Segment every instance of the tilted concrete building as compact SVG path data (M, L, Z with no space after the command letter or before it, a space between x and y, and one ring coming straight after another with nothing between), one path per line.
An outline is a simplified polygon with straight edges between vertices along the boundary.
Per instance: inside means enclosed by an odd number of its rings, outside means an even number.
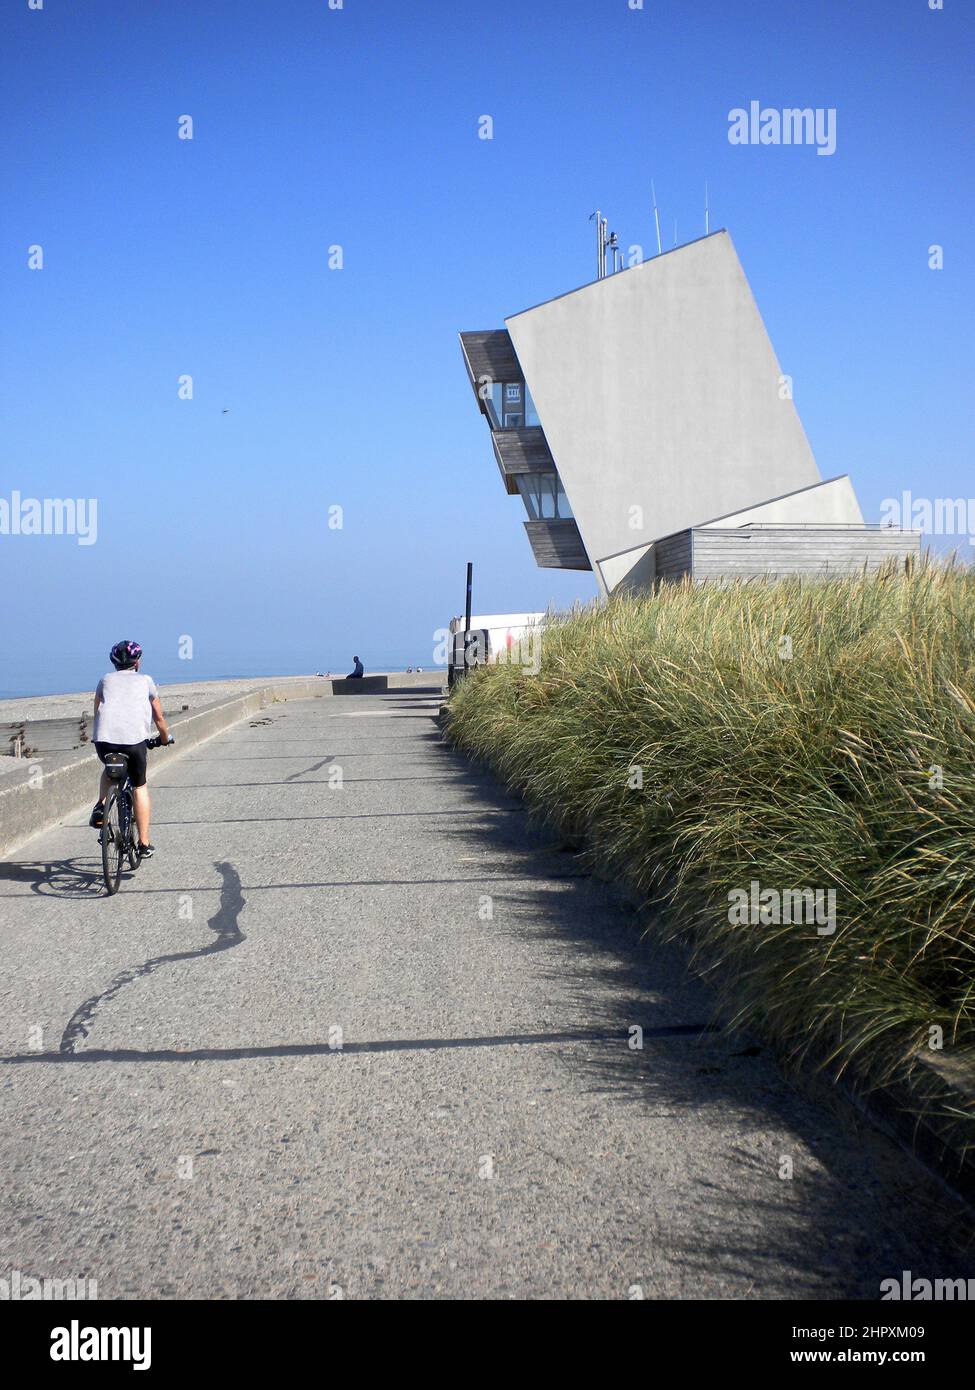
M528 514L526 530L539 566L593 570L601 594L683 576L714 579L735 575L843 572L918 552L920 533L866 526L848 475L823 481L730 236L720 231L509 317L505 329L460 333L465 362L481 411L488 418L496 459L508 492L521 496Z

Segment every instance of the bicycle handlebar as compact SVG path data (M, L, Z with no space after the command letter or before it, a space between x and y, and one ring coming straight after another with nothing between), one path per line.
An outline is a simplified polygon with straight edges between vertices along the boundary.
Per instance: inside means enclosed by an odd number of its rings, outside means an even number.
M147 748L152 749L163 746L171 745L175 743L175 738L171 733L168 739L165 743L159 735L147 741Z

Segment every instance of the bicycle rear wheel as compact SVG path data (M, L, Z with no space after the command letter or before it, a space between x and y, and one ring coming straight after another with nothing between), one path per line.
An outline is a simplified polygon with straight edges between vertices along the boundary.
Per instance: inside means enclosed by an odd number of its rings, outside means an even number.
M121 819L120 797L117 789L112 788L106 800L104 810L104 820L101 834L102 846L103 877L108 894L113 896L118 890L121 878L123 857L125 850Z

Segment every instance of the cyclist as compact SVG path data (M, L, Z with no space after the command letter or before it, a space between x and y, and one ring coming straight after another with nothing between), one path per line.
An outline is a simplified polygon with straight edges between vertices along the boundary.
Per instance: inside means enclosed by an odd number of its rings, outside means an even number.
M130 777L134 788L134 808L139 840L139 858L151 858L155 849L149 841L151 806L147 783L147 744L154 721L163 743L169 743L171 738L153 678L140 672L142 647L135 641L120 641L111 648L110 659L114 669L100 679L95 691L93 741L99 759L104 765L106 754L114 752L127 754ZM104 805L111 783L107 773L102 771L98 799L88 823L95 828L102 828L104 820Z

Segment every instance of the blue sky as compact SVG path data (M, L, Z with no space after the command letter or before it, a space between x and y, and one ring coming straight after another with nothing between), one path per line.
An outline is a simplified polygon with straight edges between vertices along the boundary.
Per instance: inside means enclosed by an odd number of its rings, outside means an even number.
M599 205L625 245L654 243L648 185L655 180L665 246L703 233L703 183L709 184L712 226L731 230L824 477L850 471L869 520L892 493L952 496L973 493L971 83L975 19L961 0L931 12L927 0L645 0L497 0L485 7L440 0L242 0L86 0L8 1L1 16L2 495L97 497L98 544L79 547L71 537L0 536L0 695L93 685L114 639L137 636L160 680L349 668L355 651L373 668L431 662L433 631L462 608L465 561L475 561L475 607L484 612L535 609L593 595L592 576L537 570L523 532L521 502L505 495L462 366L457 330L500 326L505 316L592 279L591 211ZM728 111L749 104L837 108L837 150L729 144ZM944 246L944 270L928 269L928 246ZM43 246L43 270L27 269L28 246ZM194 400L177 398L181 374L193 374ZM177 139L178 117L192 115L194 139ZM493 116L494 140L478 139L480 115ZM193 637L194 660L177 659L181 635ZM344 268L329 270L329 246L343 246ZM331 505L343 507L343 529L328 529Z

